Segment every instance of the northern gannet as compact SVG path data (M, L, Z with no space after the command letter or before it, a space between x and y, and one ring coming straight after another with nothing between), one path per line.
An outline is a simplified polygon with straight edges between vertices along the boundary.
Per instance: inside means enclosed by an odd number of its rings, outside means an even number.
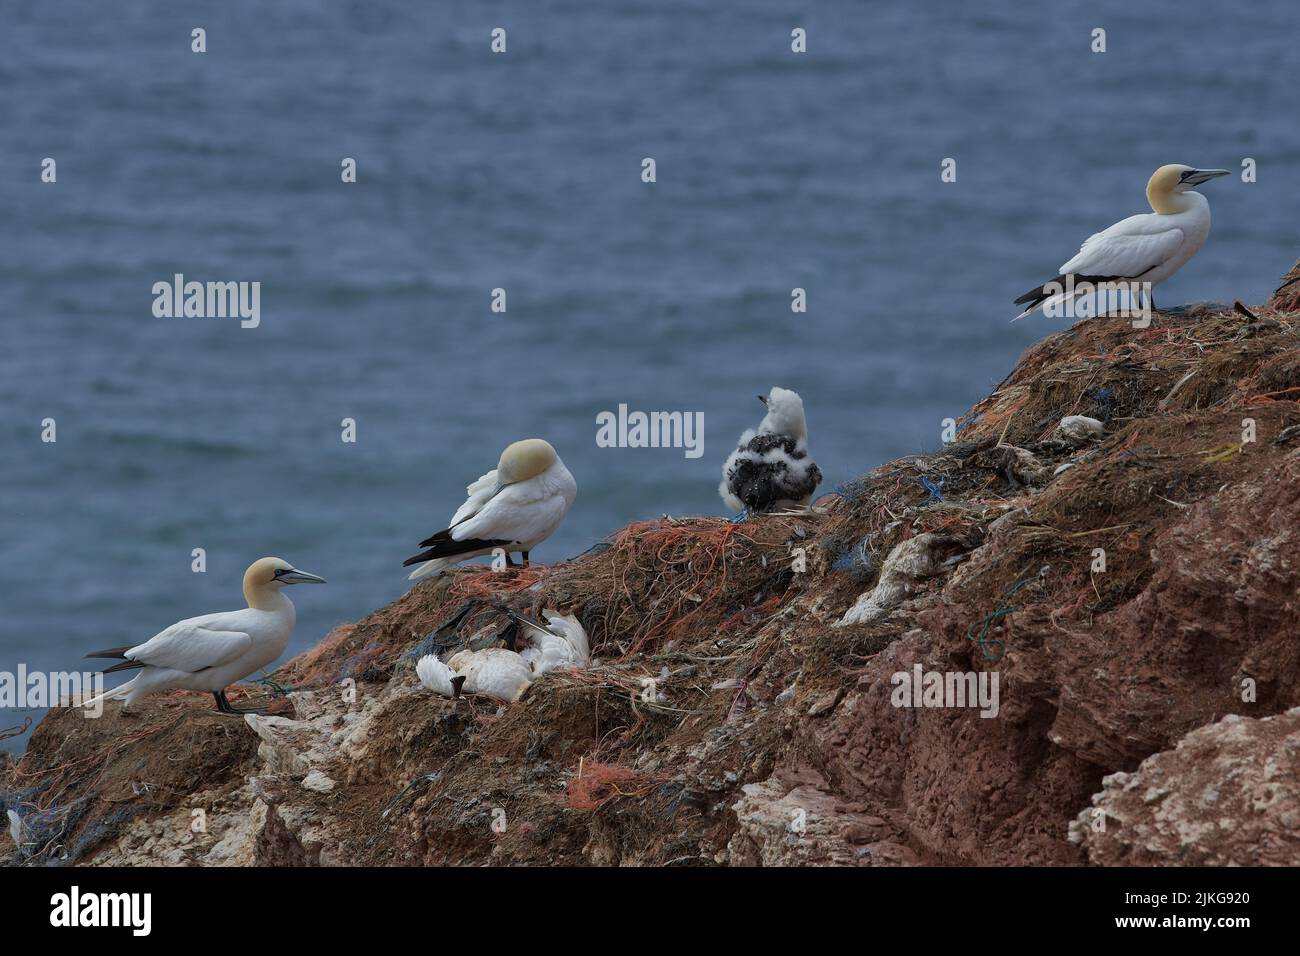
M530 644L519 652L508 648L462 649L445 662L432 653L417 661L416 674L425 688L452 699L463 693L489 695L505 701L516 701L532 682L551 670L585 668L590 662L589 640L585 630L575 616L548 610L543 612L548 625L542 626L506 608L502 608L514 625L525 629Z
M586 668L590 660L590 649L588 635L575 615L563 615L549 609L542 612L547 624L543 626L509 611L512 620L526 629L526 636L532 642L518 653L528 665L534 679L551 670L560 669Z
M142 644L92 652L85 657L122 659L122 663L104 669L105 674L139 667L140 673L125 683L82 705L88 707L105 699L125 696L128 708L144 695L176 689L208 691L214 695L218 711L225 713L246 713L231 706L225 695L225 688L262 668L279 658L290 641L295 623L295 607L282 591L285 586L300 583L325 583L323 578L298 570L280 558L266 557L254 562L243 575L243 591L248 608L205 615L177 622Z
M796 392L774 386L767 397L758 396L768 409L757 430L749 429L741 435L738 446L725 461L719 492L727 506L737 512L761 512L784 508L807 507L822 477L820 470L808 456L806 422L802 400Z
M1041 308L1053 307L1085 293L1089 285L1105 282L1146 282L1148 290L1174 274L1196 254L1207 238L1211 222L1208 200L1191 188L1231 171L1214 169L1206 170L1176 164L1159 167L1147 182L1146 195L1153 212L1131 216L1088 238L1075 256L1061 265L1056 279L1030 290L1014 301L1027 307L1016 319L1020 319ZM1156 308L1148 291L1148 306Z
M438 574L459 562L493 552L497 547L505 550L507 566L515 566L509 557L512 550L521 552L526 567L531 549L550 536L563 520L576 497L576 482L549 443L541 439L527 439L510 444L501 454L498 466L467 487L468 498L452 516L449 527L423 540L419 546L428 549L404 561L404 566L419 565L409 576L412 581Z
M431 691L450 698L459 697L461 693L488 695L507 702L516 700L530 686L533 676L529 666L518 653L502 648L491 648L480 650L460 650L444 663L435 655L428 655L417 661L416 672L422 684Z

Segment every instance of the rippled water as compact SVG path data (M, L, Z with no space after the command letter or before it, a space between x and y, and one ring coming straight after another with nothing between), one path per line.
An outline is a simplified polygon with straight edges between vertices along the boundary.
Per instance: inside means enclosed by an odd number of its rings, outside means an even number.
M1009 326L1014 296L1050 275L1089 233L1143 208L1146 176L1165 161L1233 169L1255 157L1260 181L1220 180L1205 187L1216 221L1206 250L1162 291L1161 302L1264 298L1297 255L1296 5L1278 0L1236 8L1200 2L1030 4L731 3L550 3L242 2L213 5L123 1L13 5L0 36L0 277L6 334L0 364L2 495L0 669L76 667L84 649L142 640L179 617L240 605L239 574L254 557L275 553L329 578L329 587L298 590L297 651L403 592L402 558L446 517L510 439L547 436L576 475L581 491L566 525L533 555L543 562L572 556L624 522L667 512L721 514L717 472L738 433L761 417L754 395L778 383L805 396L814 454L832 487L893 456L937 446L940 419L959 414L1004 376L1026 345L1064 324L1041 319ZM262 326L244 331L234 320L154 318L151 286L179 272L191 279L262 282ZM705 454L597 448L595 415L618 408L704 412ZM340 183L342 157L358 159L359 183ZM507 28L508 53L490 54L489 31ZM808 30L808 54L790 53L792 27ZM193 547L208 549L209 573L190 573ZM58 183L38 182L43 157L57 159ZM192 27L207 29L208 53L189 52ZM791 288L807 288L808 313L790 312ZM1108 53L1089 52L1092 28L1107 29ZM942 158L958 160L957 183L940 183ZM43 418L57 419L58 443L40 443ZM344 417L358 421L358 443L339 441ZM488 310L494 287L507 289L508 312ZM657 160L657 183L639 180L645 156ZM0 711L0 728L24 716Z

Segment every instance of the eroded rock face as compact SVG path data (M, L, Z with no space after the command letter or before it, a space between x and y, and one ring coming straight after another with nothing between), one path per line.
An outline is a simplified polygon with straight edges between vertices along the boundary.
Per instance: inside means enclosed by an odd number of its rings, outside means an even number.
M1296 529L1300 520L1300 461L1290 457L1251 480L1236 484L1184 511L1184 517L1155 539L1150 584L1130 602L1098 619L1088 632L1072 630L1057 651L1057 679L1062 686L1059 711L1049 734L1052 742L1108 769L1130 768L1154 751L1172 746L1182 735L1224 713L1263 714L1294 704L1300 697L1300 604L1295 593L1300 574Z
M1294 865L1300 857L1300 707L1280 715L1256 720L1233 715L1187 734L1173 749L1150 756L1133 773L1121 772L1105 777L1102 790L1070 826L1070 839L1083 846L1091 863L1124 866L1181 865L1233 866Z
M204 791L192 795L187 805L157 817L130 822L115 840L94 857L95 865L112 866L160 865L171 866L247 866L256 864L255 837L264 822L262 815L250 812L253 797L246 787L227 793Z
M884 820L867 812L863 805L850 803L832 793L816 775L804 774L804 782L774 778L742 787L743 796L733 807L739 825L728 845L728 862L734 865L792 866L891 866L916 865L919 861L915 852L897 840L897 831Z
M974 709L894 707L892 674L912 671L917 663L928 671L964 670L971 662L952 660L931 635L918 627L874 657L852 691L829 719L805 724L801 731L838 795L855 798L875 814L890 819L916 851L933 862L989 865L1017 861L1027 864L1062 864L1083 862L1080 853L1062 839L1059 823L1095 790L1102 773L1069 752L1051 746L1043 737L1053 712L1033 683L1001 677L999 718L982 719Z

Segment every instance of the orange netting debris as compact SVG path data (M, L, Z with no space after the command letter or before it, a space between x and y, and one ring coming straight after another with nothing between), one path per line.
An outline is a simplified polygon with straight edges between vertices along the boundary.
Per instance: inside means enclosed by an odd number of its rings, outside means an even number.
M455 574L449 592L454 597L461 600L491 600L505 594L511 594L528 589L539 582L547 573L549 569L542 565L531 564L527 567L518 567L497 571L481 566L470 566Z
M766 515L740 524L717 518L658 519L634 523L621 530L586 574L606 595L603 619L605 640L614 642L623 657L692 634L702 635L719 628L724 619L743 609L758 591L759 602L775 609L788 583L788 547L794 529L787 519ZM761 593L765 582L775 589L773 593Z
M585 760L580 766L578 774L569 780L567 790L569 808L580 811L595 811L617 797L644 798L669 779L667 775L639 773L627 767Z
M355 624L347 624L334 628L321 641L276 672L276 679L282 683L305 687L317 687L334 683L337 678L340 658L344 653L344 646L354 635L357 629Z

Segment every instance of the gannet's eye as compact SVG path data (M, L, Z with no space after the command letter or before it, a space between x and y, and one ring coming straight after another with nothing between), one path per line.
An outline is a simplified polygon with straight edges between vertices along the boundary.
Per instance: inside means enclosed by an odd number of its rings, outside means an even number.
M273 579L278 578L287 573L289 569L281 569L277 568L274 572Z
M1188 179L1197 170L1184 170L1180 175L1180 181L1184 181Z

